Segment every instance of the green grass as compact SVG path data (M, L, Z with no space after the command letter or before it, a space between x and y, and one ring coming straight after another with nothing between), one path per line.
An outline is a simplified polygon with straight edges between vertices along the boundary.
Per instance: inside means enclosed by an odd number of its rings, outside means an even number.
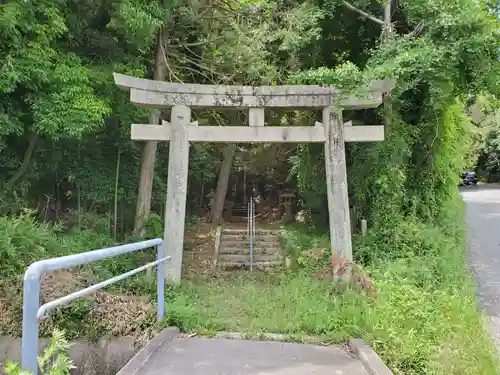
M357 260L365 265L364 270L372 279L378 292L374 297L349 289L342 295L332 293L332 283L324 281L314 281L311 277L316 270L327 265L327 256L314 262L296 263L294 270L275 275L243 272L228 278L210 280L203 283L186 282L168 301L169 314L167 323L181 327L184 331L210 334L216 331L240 331L256 336L263 332L282 333L294 336L307 335L320 336L322 341L341 343L352 337L361 337L371 344L396 374L497 375L500 369L494 355L495 349L483 323L483 316L477 310L473 284L466 263L463 227L455 218L462 213L460 207L451 208L459 211L448 212L449 218L443 217L439 226L424 224L412 219L369 234L366 238L356 241ZM309 229L287 228L284 232L284 245L294 257L300 257L301 250L328 246L328 238Z
M412 265L400 261L386 265L383 270L373 270L374 279L379 291L378 297L370 298L353 291L341 296L331 295L331 285L327 282L314 281L306 274L269 275L242 273L230 279L215 280L202 284L186 284L181 291L168 302L168 324L180 326L184 331L210 334L216 331L236 331L257 335L262 332L283 333L296 336L303 335L320 336L323 341L340 343L352 337L360 337L370 342L397 374L497 374L497 365L493 358L493 345L482 327L481 318L475 308L473 294L469 288L431 289L420 289L402 276Z
M343 317L349 315L353 308L360 309L367 304L365 299L353 293L351 298L337 298L330 296L330 285L325 282L315 282L309 277L291 274L272 275L261 273L240 272L231 277L213 280L202 284L186 283L181 292L168 303L170 323L179 325L186 331L212 332L226 330L250 333L269 332L276 333L326 335L332 340L341 341L347 339L352 331L358 329L355 325L347 326ZM330 313L336 311L335 315Z

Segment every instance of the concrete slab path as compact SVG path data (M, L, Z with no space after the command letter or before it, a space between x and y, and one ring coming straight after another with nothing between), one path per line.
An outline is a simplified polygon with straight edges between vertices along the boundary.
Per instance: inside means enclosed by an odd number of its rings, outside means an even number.
M284 343L268 341L264 342L245 340L195 338L177 338L167 346L162 347L144 370L143 374L147 375L186 374L198 375L217 374L262 374L288 375L297 374L368 375L360 361L351 356L342 349L337 347L323 347L305 344Z
M388 375L392 374L371 349L360 340L353 340L354 352L342 346L322 346L307 344L272 341L261 341L234 339L191 337L180 334L177 328L170 328L164 331L144 348L120 371L118 375L237 375L311 375L318 374L341 375Z

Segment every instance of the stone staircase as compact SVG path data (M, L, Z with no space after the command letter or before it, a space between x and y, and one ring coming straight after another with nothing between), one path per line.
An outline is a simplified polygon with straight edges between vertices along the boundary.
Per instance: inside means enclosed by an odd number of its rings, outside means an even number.
M218 259L217 264L219 268L227 269L244 268L250 268L250 243L247 230L226 228L222 232L218 255ZM253 242L253 253L252 267L255 269L263 269L277 267L281 267L285 262L284 256L281 254L280 231L275 229L256 229Z

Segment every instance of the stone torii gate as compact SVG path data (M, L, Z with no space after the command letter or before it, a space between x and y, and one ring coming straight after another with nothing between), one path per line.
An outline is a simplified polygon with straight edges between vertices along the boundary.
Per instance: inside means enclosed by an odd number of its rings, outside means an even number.
M368 98L362 99L345 95L342 91L331 86L298 85L288 86L228 86L172 83L138 78L114 73L115 84L122 90L130 91L130 100L136 106L148 108L172 107L170 123L164 121L162 125L142 124L132 124L131 138L135 140L170 141L164 238L166 246L166 255L171 256L171 260L167 267L167 277L178 282L181 277L188 174L189 142L266 143L324 143L326 178L331 246L334 250L348 259L352 259L352 248L344 142L366 142L381 141L385 138L383 125L353 126L342 121L342 109L347 110L374 108L382 104L382 95L392 89L389 81L374 81L368 89ZM218 107L249 108L249 126L198 126L197 121L191 122L191 107ZM322 122L317 122L312 126L265 126L264 110L268 107L291 108L322 108Z

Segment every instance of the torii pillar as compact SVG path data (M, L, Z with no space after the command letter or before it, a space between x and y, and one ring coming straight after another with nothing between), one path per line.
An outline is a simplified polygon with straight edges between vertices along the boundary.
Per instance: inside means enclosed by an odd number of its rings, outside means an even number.
M189 149L189 143L187 131L187 127L191 122L191 108L184 105L177 105L172 107L171 114L171 134L169 150L168 176L167 185L167 196L165 214L164 241L166 248L166 255L171 257L170 261L166 263L167 270L166 275L170 275L173 280L180 280L182 267L184 238L184 225L185 221L188 177Z
M352 251L351 226L347 182L347 173L345 153L345 148L344 127L341 110L329 107L325 107L322 114L325 137L324 149L325 155L325 167L328 205L330 237L332 249L342 249L342 255L347 259L352 260Z

